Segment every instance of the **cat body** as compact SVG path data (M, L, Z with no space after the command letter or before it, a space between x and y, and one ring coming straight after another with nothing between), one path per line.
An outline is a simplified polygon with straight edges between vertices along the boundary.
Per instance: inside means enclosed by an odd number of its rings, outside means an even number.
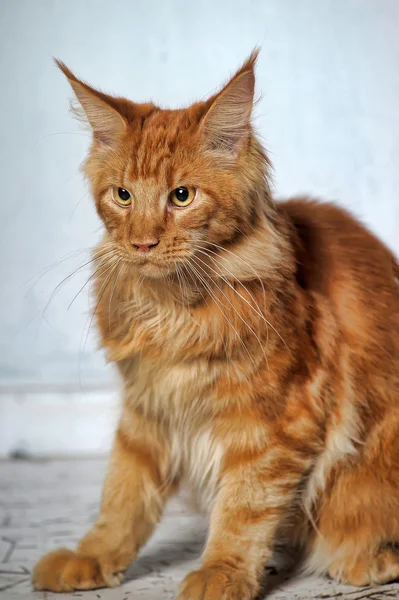
M160 519L165 501L183 485L189 487L198 505L210 515L210 531L201 569L188 575L180 588L178 600L251 600L260 592L265 565L279 538L303 549L308 569L357 585L385 582L399 577L399 435L399 267L390 251L343 209L304 198L274 203L268 184L268 161L249 123L253 99L255 54L217 95L186 110L168 111L109 97L85 85L61 64L94 131L93 147L84 168L107 233L94 253L96 302L95 313L103 346L119 370L125 392L97 524L80 543L77 552L63 549L44 556L34 570L34 587L59 591L116 585Z

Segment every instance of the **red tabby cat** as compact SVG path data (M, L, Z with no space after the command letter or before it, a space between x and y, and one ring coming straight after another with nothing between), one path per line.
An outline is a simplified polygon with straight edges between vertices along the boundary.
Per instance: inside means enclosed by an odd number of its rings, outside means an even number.
M107 234L95 253L96 304L95 312L104 348L118 367L124 381L124 400L97 522L75 551L60 549L43 557L33 571L35 589L70 591L117 585L160 519L167 499L185 482L210 513L210 532L200 569L187 575L178 593L178 600L251 600L260 593L263 572L278 537L303 548L309 569L355 585L382 583L399 577L399 265L384 245L341 208L301 198L275 204L269 189L269 163L252 127L255 52L220 92L208 99L181 110L163 110L152 104L138 104L99 92L78 79L60 62L93 131L93 143L84 169Z

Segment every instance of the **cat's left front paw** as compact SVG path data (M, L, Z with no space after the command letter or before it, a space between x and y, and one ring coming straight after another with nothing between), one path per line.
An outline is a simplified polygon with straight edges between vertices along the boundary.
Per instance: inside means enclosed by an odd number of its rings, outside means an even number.
M257 591L256 587L244 573L229 569L225 569L218 567L210 567L191 572L183 581L178 594L175 600L252 600L256 597Z

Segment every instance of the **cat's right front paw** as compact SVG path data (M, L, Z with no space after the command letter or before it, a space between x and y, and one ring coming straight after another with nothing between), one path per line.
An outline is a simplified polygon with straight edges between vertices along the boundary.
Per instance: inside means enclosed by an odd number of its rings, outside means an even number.
M32 583L35 589L40 590L45 590L57 592L70 592L76 590L84 590L95 589L103 587L113 587L120 584L123 578L123 573L117 570L114 565L110 564L108 560L102 561L92 557L88 557L64 548L60 548L43 556L35 566L32 575Z
M175 600L251 600L257 596L257 584L243 573L235 572L231 569L225 569L218 567L208 567L191 572L183 581L180 587L179 593Z

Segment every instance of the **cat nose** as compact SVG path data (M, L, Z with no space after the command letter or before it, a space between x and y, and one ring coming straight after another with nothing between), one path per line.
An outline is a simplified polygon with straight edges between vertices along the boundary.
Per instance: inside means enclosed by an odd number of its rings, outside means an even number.
M158 245L159 241L158 239L152 238L154 239L138 240L131 240L131 245L138 249L138 251L142 253L146 253L150 251L150 249Z

